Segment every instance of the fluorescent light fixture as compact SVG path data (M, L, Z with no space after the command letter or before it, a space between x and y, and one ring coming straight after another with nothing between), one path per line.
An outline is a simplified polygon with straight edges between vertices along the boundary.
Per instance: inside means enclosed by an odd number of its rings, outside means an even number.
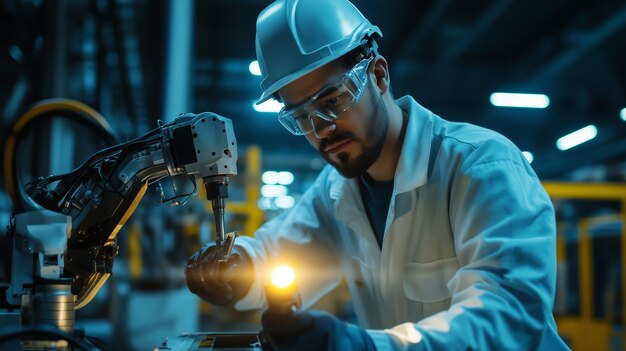
M274 202L276 206L277 207L281 209L287 209L293 207L295 203L295 199L291 196L280 196L282 197L277 197Z
M278 184L278 172L274 171L267 171L262 174L262 179L263 183L268 184Z
M288 185L292 184L294 180L294 176L292 172L283 171L279 172L273 171L267 171L262 174L262 179L263 183L272 185L273 184Z
M525 158L526 158L529 163L532 163L534 159L534 157L532 153L527 151L523 151L522 153Z
M590 140L596 137L597 133L597 129L593 124L588 126L574 132L564 136L558 139L556 143L558 150L564 151L574 147Z
M261 192L262 196L267 197L279 197L287 195L288 191L287 187L286 187L282 185L263 185L261 188Z
M281 110L284 105L276 100L270 99L266 101L259 105L253 103L253 107L257 112L272 113L277 113Z
M261 73L258 61L256 59L249 64L249 69L250 73L256 76L261 76Z
M294 176L293 173L285 171L282 171L277 174L278 178L278 184L284 185L288 185L292 184L294 180Z
M626 121L626 108L625 108L621 110L620 115L621 119L624 121Z
M536 108L545 108L549 106L550 102L548 96L541 94L532 94L510 93L505 93L497 92L490 95L490 101L494 106L507 107Z
M274 198L269 198L263 197L259 199L257 205L260 209L264 211L271 210L275 210Z

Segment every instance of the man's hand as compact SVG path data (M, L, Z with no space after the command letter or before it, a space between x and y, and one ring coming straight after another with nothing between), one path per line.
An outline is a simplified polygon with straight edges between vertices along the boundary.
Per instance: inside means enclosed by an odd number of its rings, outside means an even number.
M263 314L262 319L263 329L262 333L263 347L273 351L294 350L316 350L344 351L355 350L376 350L371 338L364 329L339 320L326 312L297 310L290 313L273 313L270 309Z
M232 306L245 295L251 284L251 280L250 269L251 265L249 258L241 249L234 247L232 254L228 261L224 262L219 262L219 252L214 243L206 245L188 259L185 269L185 273L187 284L191 292L197 295L207 302L220 306Z

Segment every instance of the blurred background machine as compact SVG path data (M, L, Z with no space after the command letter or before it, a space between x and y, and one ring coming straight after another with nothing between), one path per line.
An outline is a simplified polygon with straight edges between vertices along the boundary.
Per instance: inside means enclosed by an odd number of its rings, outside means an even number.
M626 169L626 41L626 4L621 0L592 1L576 0L447 1L353 0L366 16L385 31L379 47L388 60L395 96L410 94L426 107L449 120L476 123L504 134L520 147L554 199L558 218L559 252L558 291L554 310L561 333L574 350L624 350L625 261L624 208ZM238 176L230 180L224 227L249 236L264 221L288 209L311 184L324 163L304 139L292 136L276 122L277 105L252 106L259 93L260 76L254 61L255 18L270 0L85 0L0 0L0 145L5 145L14 120L35 102L54 97L71 98L88 104L107 117L108 134L70 117L81 111L46 111L47 118L36 121L19 137L17 166L23 185L41 176L69 172L99 150L142 135L157 127L158 119L170 123L183 111L212 111L231 119L239 144ZM215 236L211 202L205 201L203 185L184 207L158 206L162 190L153 184L117 236L119 249L110 277L88 305L76 311L74 327L118 350L147 350L182 332L221 331L259 332L260 326L258 312L239 312L202 303L185 289L183 264L190 254ZM0 194L0 274L6 287L10 279L6 232L13 206L2 174ZM353 321L350 297L343 285L315 306ZM533 93L540 103L530 107L499 93Z

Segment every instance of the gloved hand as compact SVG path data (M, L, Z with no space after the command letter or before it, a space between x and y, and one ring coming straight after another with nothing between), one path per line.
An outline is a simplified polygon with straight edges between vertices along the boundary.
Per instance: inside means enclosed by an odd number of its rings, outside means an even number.
M352 350L375 350L375 346L371 338L365 330L357 326L346 323L325 312L311 310L307 311L297 310L290 313L273 313L270 308L262 316L263 331L261 333L263 348L276 351L289 350L298 350L302 351L311 350L347 351Z
M186 282L191 292L197 295L207 302L220 306L234 306L237 301L243 297L250 287L252 279L250 259L244 251L236 246L233 249L232 254L228 261L224 262L219 262L219 252L215 244L211 243L204 246L197 252L188 259L185 269Z

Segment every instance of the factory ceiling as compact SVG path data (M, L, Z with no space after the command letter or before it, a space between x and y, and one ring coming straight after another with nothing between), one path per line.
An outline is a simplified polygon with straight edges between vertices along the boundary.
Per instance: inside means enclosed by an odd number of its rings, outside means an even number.
M393 91L397 98L410 93L424 106L446 119L477 124L499 131L535 157L533 166L543 178L559 178L580 167L626 161L626 121L620 120L620 111L626 107L626 3L621 0L590 1L578 0L395 0L378 1L354 0L355 5L384 32L379 51L389 60ZM247 65L255 59L254 38L256 15L270 2L258 0L197 0L177 19L190 24L189 29L177 29L173 15L177 1L130 0L54 1L0 0L0 116L3 128L25 106L42 98L61 95L87 102L108 117L123 137L131 137L155 126L158 119L166 119L164 103L170 95L185 89L186 109L194 112L213 111L233 119L240 145L259 144L264 152L283 160L285 167L316 155L304 138L291 136L276 121L275 114L259 113L251 105L260 94L260 77L251 75ZM496 91L546 94L551 104L545 109L493 107L489 96ZM597 137L589 142L566 151L559 151L554 143L559 137L591 124L597 126ZM182 88L168 63L181 59L179 66L188 68L187 86ZM187 50L176 37L172 32L188 40ZM177 45L190 53L187 57L181 54Z

